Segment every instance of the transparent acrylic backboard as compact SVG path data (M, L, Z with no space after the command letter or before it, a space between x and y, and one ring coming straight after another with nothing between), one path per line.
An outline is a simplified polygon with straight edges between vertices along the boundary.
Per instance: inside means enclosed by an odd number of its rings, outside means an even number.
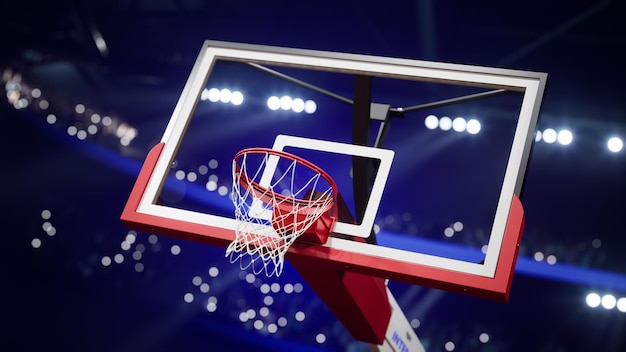
M520 197L547 75L541 73L361 55L205 41L160 142L149 152L121 219L135 228L226 247L234 238L235 218L230 197L232 178L232 157L240 150L254 147L277 148L307 159L330 174L355 221L338 222L325 245L294 244L287 255L319 258L338 269L499 300L507 300L524 222ZM367 126L367 143L355 143L355 129ZM370 165L367 174L353 168L357 159ZM365 205L360 198L363 188L355 190L356 183L367 183ZM368 117L354 112L367 106Z

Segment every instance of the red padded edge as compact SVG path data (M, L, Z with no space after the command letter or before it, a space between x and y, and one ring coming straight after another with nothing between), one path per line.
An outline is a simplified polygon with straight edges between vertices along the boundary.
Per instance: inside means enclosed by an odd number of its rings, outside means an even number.
M518 197L514 196L511 205L500 253L497 262L495 274L493 278L428 266L397 261L392 259L377 257L319 246L305 246L296 242L291 248L289 253L323 258L329 262L338 270L344 270L348 267L350 271L378 277L385 277L391 280L429 287L500 301L507 301L509 296L513 274L524 227L524 215L522 205Z
M290 256L303 256L311 258L318 258L334 270L351 272L450 291L500 301L508 301L513 273L524 226L524 214L522 205L518 197L514 196L512 200L500 254L497 260L497 267L493 278L422 265L408 263L386 258L382 258L320 246L295 243L290 249ZM160 143L150 151L134 186L121 218L130 228L226 247L235 237L234 231L201 224L163 218L137 212L137 208L164 144Z
M139 174L120 218L129 227L140 231L151 232L194 241L226 247L231 242L235 239L234 231L202 224L193 223L172 219L166 219L153 215L141 213L137 211L141 199L146 189L150 178L165 144L162 142L153 147L149 152Z

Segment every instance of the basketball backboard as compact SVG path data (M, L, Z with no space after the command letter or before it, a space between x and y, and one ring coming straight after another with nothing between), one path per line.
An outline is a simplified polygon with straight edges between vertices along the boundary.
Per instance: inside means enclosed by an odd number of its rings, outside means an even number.
M121 218L131 227L225 247L235 238L236 221L230 196L232 157L241 149L253 147L275 148L298 154L331 174L356 222L337 222L326 244L294 243L287 255L323 260L330 268L503 301L507 300L524 222L520 197L546 78L542 73L318 51L207 41L203 46L159 143L149 153ZM481 123L478 134L473 120L469 134L467 123L446 116L475 116ZM431 129L429 120L440 128Z

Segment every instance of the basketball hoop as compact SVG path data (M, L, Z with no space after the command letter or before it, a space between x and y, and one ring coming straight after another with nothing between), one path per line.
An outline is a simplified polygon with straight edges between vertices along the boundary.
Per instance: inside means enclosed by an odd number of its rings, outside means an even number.
M325 244L336 219L334 207L336 201L337 191L336 184L328 174L316 165L300 157L286 152L263 148L248 148L236 154L233 160L233 173L232 200L235 207L236 230L235 239L227 248L226 253L232 263L239 261L242 270L251 268L256 275L263 272L269 277L274 275L278 276L282 273L284 257L290 246L300 237L300 240L317 244Z

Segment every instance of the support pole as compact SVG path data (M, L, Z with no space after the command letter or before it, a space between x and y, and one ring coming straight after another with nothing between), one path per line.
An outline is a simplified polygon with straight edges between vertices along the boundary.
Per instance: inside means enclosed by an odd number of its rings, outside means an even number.
M352 142L354 145L369 146L371 121L370 117L371 111L371 97L372 77L370 76L355 75L353 114ZM356 156L352 158L353 187L355 208L355 216L357 223L361 223L365 212L370 195L370 188L372 184L373 174L373 166L370 159ZM375 244L376 240L373 232L366 242Z

